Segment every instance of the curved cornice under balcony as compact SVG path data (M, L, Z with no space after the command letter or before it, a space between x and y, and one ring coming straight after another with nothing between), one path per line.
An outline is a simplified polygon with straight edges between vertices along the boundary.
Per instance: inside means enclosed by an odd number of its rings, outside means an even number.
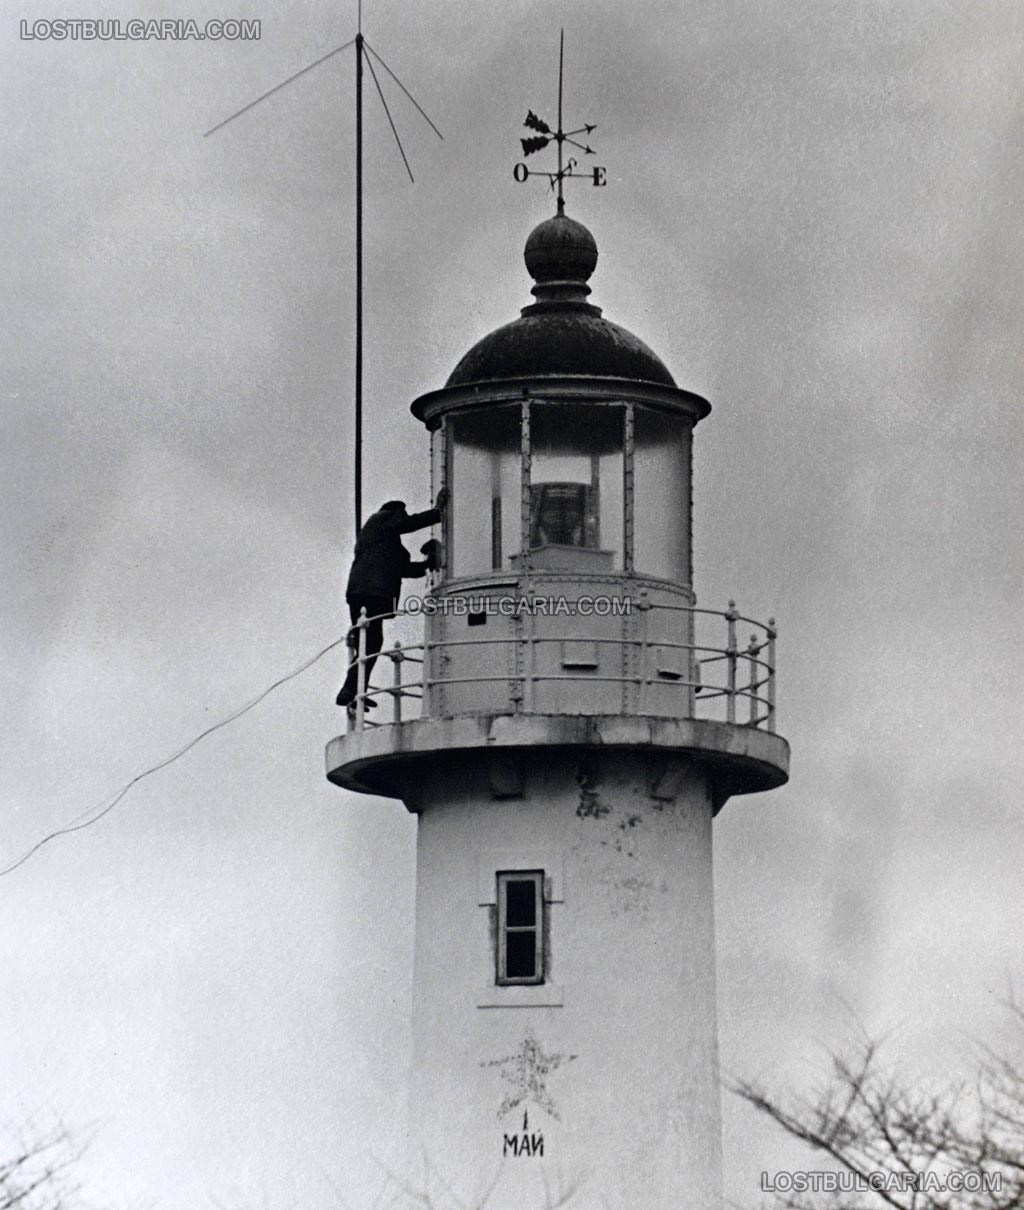
M328 780L352 791L402 799L412 811L417 811L416 792L425 763L436 768L439 762L460 763L488 753L513 754L556 748L564 751L631 750L655 756L689 758L710 771L716 811L732 795L762 792L787 783L789 771L789 744L780 736L755 727L703 719L670 719L646 716L545 715L524 713L511 715L484 715L426 718L351 732L330 741L326 751Z

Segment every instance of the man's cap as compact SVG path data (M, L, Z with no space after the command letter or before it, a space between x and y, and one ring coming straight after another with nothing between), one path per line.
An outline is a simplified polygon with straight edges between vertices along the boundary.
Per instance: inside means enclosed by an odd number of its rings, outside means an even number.
M407 506L405 502L401 500L391 500L384 503L381 507L380 511L390 511L405 510Z

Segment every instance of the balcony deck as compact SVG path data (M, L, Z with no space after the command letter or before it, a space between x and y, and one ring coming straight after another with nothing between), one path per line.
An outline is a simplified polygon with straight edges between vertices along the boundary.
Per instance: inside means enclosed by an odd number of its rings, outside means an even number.
M742 616L731 601L726 612L648 601L642 593L630 619L612 632L598 620L579 619L570 639L527 616L510 632L479 637L465 629L456 638L428 622L428 638L421 637L422 618L406 612L388 617L390 646L383 649L368 685L365 681L367 619L355 628L360 661L359 692L348 717L348 732L331 741L327 750L328 779L342 787L364 793L407 798L413 770L424 762L469 757L472 752L561 747L640 748L688 756L714 769L717 799L775 788L788 780L789 746L775 731L775 628ZM667 640L664 619L652 626L653 614L667 612L676 638ZM748 645L741 645L737 637L741 625L753 629ZM617 661L611 662L581 654L611 650Z

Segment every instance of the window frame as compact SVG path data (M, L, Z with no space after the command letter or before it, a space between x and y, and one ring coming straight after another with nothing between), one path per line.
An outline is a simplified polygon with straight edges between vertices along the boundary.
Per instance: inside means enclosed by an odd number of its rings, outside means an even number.
M545 888L545 870L536 868L523 870L499 870L496 874L496 917L495 982L497 986L506 987L543 985L546 981L545 957L546 947L547 923ZM535 933L534 962L534 974L530 976L510 976L507 972L507 940L509 933L521 934L531 932ZM515 882L530 882L534 888L534 921L532 925L511 925L507 924L508 906L508 885Z

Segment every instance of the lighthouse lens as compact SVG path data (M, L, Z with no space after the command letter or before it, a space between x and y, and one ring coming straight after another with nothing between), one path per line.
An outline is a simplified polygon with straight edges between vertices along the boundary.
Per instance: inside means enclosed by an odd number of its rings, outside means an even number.
M587 483L554 482L531 485L531 547L538 547L551 544L581 547L590 549L598 547L598 522L595 505L596 489Z
M623 452L624 408L618 404L536 402L530 407L530 525L528 540L534 566L598 571L622 568L623 555Z

